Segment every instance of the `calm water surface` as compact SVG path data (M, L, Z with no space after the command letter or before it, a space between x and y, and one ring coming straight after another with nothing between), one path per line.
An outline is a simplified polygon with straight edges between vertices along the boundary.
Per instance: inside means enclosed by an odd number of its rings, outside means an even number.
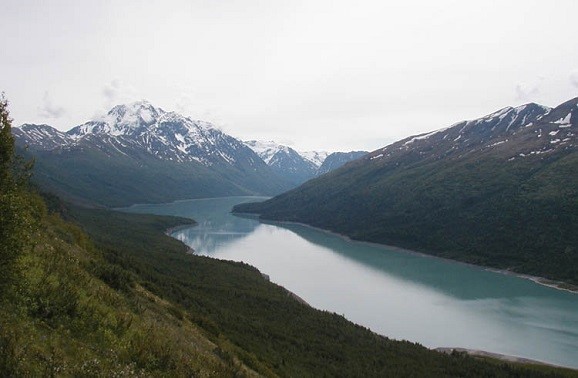
M260 197L230 197L215 199L190 200L158 205L135 205L127 210L134 212L184 216L195 219L199 226L173 232L172 236L184 242L199 254L249 263L270 276L271 280L294 292L314 307L338 313L383 335L418 342L428 347L461 347L478 349L539 360L578 368L578 295L542 286L525 279L496 273L463 264L342 239L337 236L298 225L287 224L264 224L255 219L234 216L229 213L234 204L265 199Z

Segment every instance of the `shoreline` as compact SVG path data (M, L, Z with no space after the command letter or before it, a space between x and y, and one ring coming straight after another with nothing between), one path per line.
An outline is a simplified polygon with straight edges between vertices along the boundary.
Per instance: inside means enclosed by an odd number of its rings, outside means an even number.
M481 350L457 347L439 347L430 349L441 353L450 354L454 352L461 353L465 353L470 356L474 357L489 358L496 359L501 361L513 363L528 364L539 365L572 370L578 370L578 369L571 367L562 365L558 365L538 360L531 359L517 356L491 352Z
M197 222L192 222L194 223L184 224L177 226L171 227L165 230L164 234L182 243L187 249L184 253L191 254L195 254L195 250L180 240L172 236L172 233L184 229L197 226Z
M171 227L165 230L165 235L172 237L171 234L177 231L179 231L190 227L194 227L198 224L196 222L192 221L191 223L179 225L177 226Z
M383 249L391 250L425 257L438 259L483 269L492 272L516 277L529 280L539 285L562 291L578 294L578 286L573 285L566 282L553 280L543 277L520 273L506 269L495 268L443 257L433 255L396 246L372 242L353 239L346 235L299 222L285 221L277 221L264 219L260 219L257 214L245 213L232 213L233 215L244 216L257 219L262 223L266 224L268 223L273 225L278 224L296 225L322 232L329 235L336 236L346 241L350 242L359 243Z
M188 249L184 252L188 254L196 255L196 251L190 247L182 241L173 237L171 234L177 231L191 227L195 227L199 224L195 222L190 224L185 224L177 226L171 227L165 230L165 234L173 239L178 241L184 245ZM295 293L289 290L283 286L276 284L284 289L288 296L293 298L298 302L306 306L314 308L309 303ZM261 272L257 267L253 267L258 270L264 280L271 282L270 277L268 274ZM212 256L208 258L213 258Z

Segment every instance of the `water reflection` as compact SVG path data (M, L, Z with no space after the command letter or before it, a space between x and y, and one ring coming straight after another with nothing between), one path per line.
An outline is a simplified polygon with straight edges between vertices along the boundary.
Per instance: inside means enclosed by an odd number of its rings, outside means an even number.
M517 298L529 295L533 296L550 297L552 293L551 289L538 286L533 282L506 275L497 275L482 268L456 262L419 254L409 253L383 246L378 246L365 243L348 241L338 236L297 224L270 222L265 222L291 231L300 237L314 244L328 249L344 257L403 280L419 283L441 291L445 294L464 300L472 300L492 298ZM568 296L566 292L558 291L559 296Z

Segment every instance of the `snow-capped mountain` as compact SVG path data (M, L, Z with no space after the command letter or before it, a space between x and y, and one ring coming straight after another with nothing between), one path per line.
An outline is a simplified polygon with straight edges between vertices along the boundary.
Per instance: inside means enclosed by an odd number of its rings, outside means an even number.
M174 112L168 112L145 101L140 101L131 104L115 106L104 116L75 127L64 133L46 125L25 125L12 129L18 145L28 147L28 152L43 159L37 159L37 177L50 181L50 186L63 190L69 186L77 198L95 189L88 200L98 198L103 204L118 187L125 191L121 202L129 202L128 197L139 191L138 201L144 202L204 196L217 196L237 194L274 194L290 188L292 184L278 175L255 153L241 141L224 133L208 122L194 120ZM53 165L69 166L69 171L54 173L57 168ZM63 179L57 183L53 182L57 177ZM96 193L100 187L103 193ZM108 198L104 193L109 191Z
M324 161L330 153L325 151L298 151L284 145L282 145L273 141L269 141L251 140L244 143L251 148L255 152L268 164L274 155L281 151L286 153L291 150L298 154L304 159L314 164L317 168L321 166Z
M311 161L303 156L292 148L278 144L272 141L267 142L252 140L244 143L262 158L261 159L278 174L285 178L296 185L300 184L314 177L318 167Z
M127 152L136 148L143 149L149 153L161 159L172 160L181 162L194 160L208 166L221 163L236 165L238 159L244 159L256 164L256 159L248 148L240 141L222 132L208 122L194 120L174 112L167 112L160 108L155 107L146 101L140 101L126 105L119 105L110 110L106 115L100 118L75 127L66 133L75 142L81 141L90 136L97 136L99 140L104 141L112 145L121 152Z
M572 104L577 103L575 99L561 105L555 109L532 103L516 107L507 107L478 119L460 122L446 128L407 138L378 150L368 155L367 159L396 159L403 155L414 160L420 160L428 158L439 159L450 156L460 156L466 153L482 152L490 150L494 150L513 159L530 155L536 155L547 154L561 148L572 146L576 144L575 131L570 127L578 122L578 116L573 116L578 110Z
M263 141L251 140L244 143L255 152L272 168L280 175L288 179L295 184L300 184L308 180L337 168L350 161L369 153L365 151L337 152L331 153L323 151L313 151L299 152L287 146L282 145L272 141Z
M73 139L66 133L64 133L46 124L39 125L33 124L24 124L17 128L13 128L12 131L16 138L23 144L33 146L37 149L50 150L72 143Z
M326 151L300 151L299 154L314 164L319 168L323 164L325 160L331 153Z
M256 153L265 163L269 164L274 155L283 150L288 152L289 147L281 145L273 141L263 141L252 140L243 142Z

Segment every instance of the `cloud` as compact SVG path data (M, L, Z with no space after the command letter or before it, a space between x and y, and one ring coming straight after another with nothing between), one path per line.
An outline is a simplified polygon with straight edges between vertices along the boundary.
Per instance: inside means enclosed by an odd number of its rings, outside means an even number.
M181 93L180 97L177 100L175 106L177 112L186 116L190 114L192 109L194 109L193 104L194 106L194 102L192 98L189 94L185 93Z
M187 92L183 92L174 103L175 111L187 117L212 123L216 128L221 130L229 125L228 124L222 115L222 111L219 107L210 106L207 102L202 99L200 95Z
M65 109L63 107L55 105L50 97L48 92L46 91L43 97L43 101L42 105L38 109L38 115L45 118L59 118L66 113Z
M132 86L123 82L121 79L114 79L107 83L103 86L101 92L103 96L103 103L95 112L92 118L95 119L100 117L107 113L113 106L133 102L139 100L138 91Z
M530 101L534 99L540 92L539 83L527 84L529 83L520 83L515 86L516 98L517 100L526 101Z
M570 81L573 86L577 88L578 88L578 69L572 71L570 75Z
M116 80L113 80L109 83L105 85L102 91L102 93L105 97L107 100L111 101L116 99L120 93L121 85L120 81L118 79L114 79Z
M105 84L102 90L106 105L108 108L112 105L116 105L120 103L129 102L137 100L137 91L133 86L129 85L118 79L114 79L109 83Z

